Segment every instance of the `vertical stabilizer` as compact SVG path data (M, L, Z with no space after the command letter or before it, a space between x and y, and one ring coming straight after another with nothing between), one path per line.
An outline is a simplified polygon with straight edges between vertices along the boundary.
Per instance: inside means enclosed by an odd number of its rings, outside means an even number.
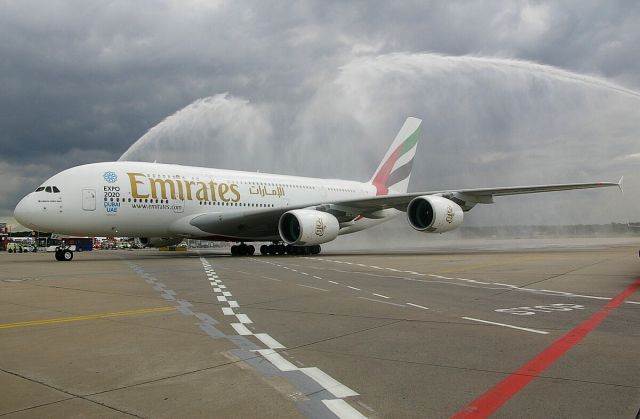
M407 192L413 162L417 147L421 134L420 126L422 122L419 118L408 117L387 152L371 180L370 181L377 189L377 195L386 195L390 193L403 193Z

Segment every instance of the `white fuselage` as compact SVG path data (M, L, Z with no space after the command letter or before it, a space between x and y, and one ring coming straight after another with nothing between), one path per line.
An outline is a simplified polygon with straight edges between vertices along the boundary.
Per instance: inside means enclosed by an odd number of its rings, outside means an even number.
M42 184L43 190L30 193L16 207L15 214L18 221L34 230L76 235L99 236L160 237L179 236L186 237L234 240L238 237L215 237L192 226L188 223L196 214L217 213L224 216L249 214L292 207L296 208L343 200L376 196L376 188L370 184L352 181L312 178L140 162L106 162L79 166L58 173ZM341 230L340 234L354 232L380 223L400 212L386 209L385 217L377 219L360 218ZM255 240L277 240L279 236L271 234L266 236L245 238Z

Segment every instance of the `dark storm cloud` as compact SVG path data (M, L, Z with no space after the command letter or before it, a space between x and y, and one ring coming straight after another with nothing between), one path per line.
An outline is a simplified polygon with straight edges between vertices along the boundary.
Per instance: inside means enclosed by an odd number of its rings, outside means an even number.
M639 8L635 2L516 2L510 1L448 2L280 2L180 1L170 2L80 1L0 2L0 171L14 180L0 187L0 214L10 214L17 200L50 175L67 167L93 161L117 159L130 145L165 118L198 99L228 93L218 109L242 109L238 116L243 124L255 123L251 135L245 138L227 125L196 124L200 132L164 128L161 132L190 137L199 154L211 146L231 147L224 138L210 138L211 131L242 141L247 153L230 158L222 152L208 162L244 168L321 175L330 167L333 176L365 179L405 115L423 116L430 138L438 139L423 159L433 159L434 151L447 157L416 166L413 187L491 185L522 164L513 159L525 149L536 167L519 171L514 180L536 181L542 173L562 175L551 180L580 180L638 166L629 134L637 128L629 99L608 99L600 94L577 92L565 86L554 91L553 83L541 83L532 105L526 98L535 84L504 90L499 73L484 74L485 84L468 75L456 84L451 72L439 79L421 73L410 79L392 69L367 85L351 68L361 59L403 66L386 58L396 53L408 58L427 51L453 56L470 55L520 58L588 74L600 75L631 88L640 88L640 59L633 53L640 39ZM413 97L404 104L395 97L376 94L371 89L397 89L410 97L415 90L430 98L427 104ZM592 157L581 161L573 150L587 143L595 156L606 156L606 163ZM317 151L341 145L345 150L328 161L317 157ZM606 148L594 136L612 133L620 133ZM540 112L540 106L561 114L569 108L568 118L550 118L551 112ZM597 104L604 97L609 110L597 119ZM452 128L454 117L439 119L440 111L467 121ZM526 144L536 144L549 152L535 159L537 152ZM466 83L471 83L474 98L465 102ZM451 146L468 150L452 155ZM529 111L530 121L522 117L517 111ZM547 162L555 146L557 159ZM366 111L366 117L357 116L358 107Z

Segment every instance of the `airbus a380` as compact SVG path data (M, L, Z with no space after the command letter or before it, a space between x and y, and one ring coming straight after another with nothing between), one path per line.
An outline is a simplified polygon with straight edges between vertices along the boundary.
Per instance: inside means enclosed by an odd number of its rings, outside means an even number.
M493 203L497 196L616 186L621 187L621 183L604 182L473 189L456 189L407 193L412 166L420 136L421 119L409 117L405 122L371 179L367 182L301 177L156 163L119 161L89 164L67 169L53 176L19 202L13 214L20 223L35 230L81 236L120 236L135 237L146 246L157 247L178 244L185 238L236 242L231 248L232 255L252 255L256 249L246 242L273 242L260 248L262 254L319 254L321 244L334 240L340 235L357 232L381 223L405 212L409 224L416 230L427 233L442 233L462 226L464 213L476 205ZM71 260L74 254L68 249L62 248L55 253L58 260Z

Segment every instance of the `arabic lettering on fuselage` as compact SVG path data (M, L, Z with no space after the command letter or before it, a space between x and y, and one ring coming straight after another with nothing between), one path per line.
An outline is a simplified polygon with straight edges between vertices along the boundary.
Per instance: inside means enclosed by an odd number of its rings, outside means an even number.
M284 187L278 186L274 189L267 189L267 186L252 185L249 189L249 193L253 195L259 195L263 197L266 196L276 196L280 197L285 195Z

